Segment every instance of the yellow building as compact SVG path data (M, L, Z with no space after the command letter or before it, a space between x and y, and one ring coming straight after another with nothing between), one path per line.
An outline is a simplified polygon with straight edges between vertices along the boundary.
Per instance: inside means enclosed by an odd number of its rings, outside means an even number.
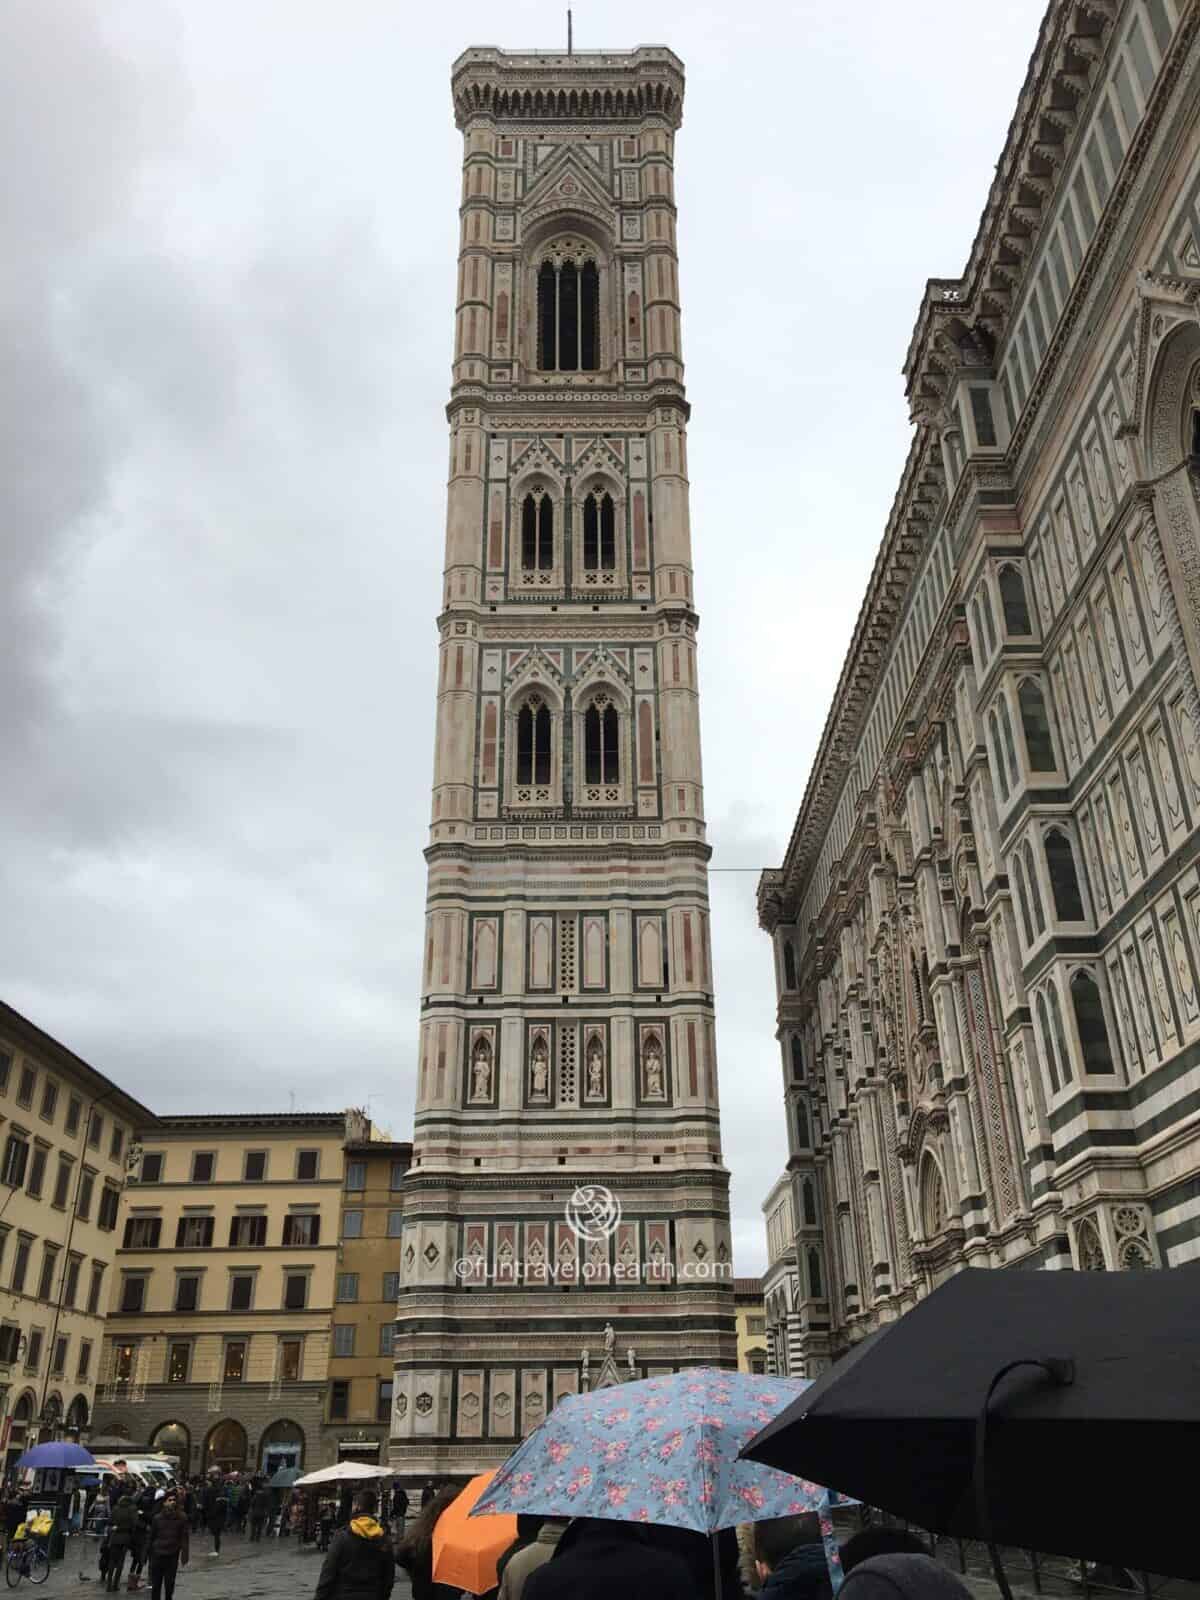
M393 1343L400 1263L401 1191L412 1156L412 1144L378 1140L368 1140L347 1145L329 1375L329 1406L325 1455L327 1459L353 1459L386 1465L393 1387Z
M758 1278L735 1278L734 1293L737 1345L737 1364L740 1371L751 1373L765 1373L767 1369L766 1322L762 1280Z
M153 1125L153 1114L89 1065L6 1004L0 1003L0 1185L4 1190L0 1216L0 1450L6 1469L29 1443L69 1430L83 1432L89 1428L116 1243L119 1206L135 1127Z
M176 1454L192 1471L321 1465L344 1167L343 1145L363 1140L369 1125L357 1112L318 1114L163 1117L146 1130L137 1181L126 1190L95 1425L98 1432Z

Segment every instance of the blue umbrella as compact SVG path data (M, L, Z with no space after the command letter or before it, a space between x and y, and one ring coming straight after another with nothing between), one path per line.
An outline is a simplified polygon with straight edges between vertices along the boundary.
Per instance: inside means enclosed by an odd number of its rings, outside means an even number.
M26 1451L17 1462L17 1470L29 1469L33 1470L59 1468L91 1467L96 1465L95 1459L89 1451L76 1443L65 1441L57 1441L40 1444Z
M825 1488L776 1470L745 1472L752 1463L737 1459L740 1448L771 1418L779 1414L809 1386L805 1381L707 1368L697 1368L564 1398L498 1471L471 1513L518 1512L665 1524L710 1534L739 1523L814 1511L820 1518L833 1587L839 1587L841 1575L830 1515L831 1496Z

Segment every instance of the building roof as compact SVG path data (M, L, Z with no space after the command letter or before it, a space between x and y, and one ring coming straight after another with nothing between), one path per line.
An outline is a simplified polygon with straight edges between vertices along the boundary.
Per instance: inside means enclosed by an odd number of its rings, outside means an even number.
M762 1298L763 1288L761 1278L735 1278L733 1282L735 1297L756 1298Z
M0 1029L21 1043L22 1047L47 1057L72 1074L91 1090L95 1102L102 1102L111 1107L120 1106L123 1115L139 1127L158 1123L155 1114L118 1085L12 1007L0 1000Z
M347 1142L345 1147L348 1153L368 1155L411 1155L413 1147L411 1141L373 1140Z
M260 1113L232 1114L182 1114L161 1116L153 1119L158 1131L170 1133L205 1129L234 1131L238 1129L274 1129L285 1130L291 1128L342 1130L345 1125L345 1113L341 1111L328 1112Z

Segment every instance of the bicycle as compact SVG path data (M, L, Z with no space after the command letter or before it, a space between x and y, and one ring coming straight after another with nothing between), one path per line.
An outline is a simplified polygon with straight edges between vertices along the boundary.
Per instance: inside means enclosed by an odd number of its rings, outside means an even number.
M5 1564L5 1580L8 1588L16 1588L24 1576L35 1585L45 1583L50 1571L50 1563L48 1555L41 1545L31 1540L23 1540L13 1544L8 1552Z

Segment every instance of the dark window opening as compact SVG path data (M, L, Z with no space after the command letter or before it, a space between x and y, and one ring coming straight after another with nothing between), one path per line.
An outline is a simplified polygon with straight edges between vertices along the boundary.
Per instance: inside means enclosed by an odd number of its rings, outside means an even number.
M1060 829L1052 828L1045 835L1044 846L1057 919L1061 921L1082 921L1085 915L1070 841Z
M991 448L996 446L997 441L989 393L986 389L972 386L969 391L976 436L979 445L984 448Z
M531 493L525 496L522 507L522 569L528 571L549 571L553 565L553 502L548 494L535 495Z
M547 706L532 701L521 708L517 721L517 784L549 784L551 767L550 754L550 716Z
M797 980L795 956L794 948L790 941L785 941L783 949L785 987L789 990L794 990L797 986Z
M1045 930L1045 918L1043 905L1033 852L1030 845L1027 841L1023 848L1023 856L1025 871L1028 877L1030 904L1037 935L1041 935Z
M599 277L597 265L589 260L580 267L569 260L556 267L552 261L545 261L539 270L537 281L537 339L539 368L544 371L596 371L599 364Z
M1070 983L1071 998L1085 1071L1096 1074L1111 1074L1114 1070L1100 993L1094 979L1085 971L1081 970L1075 974Z
M790 1044L791 1054L792 1076L795 1081L802 1082L805 1077L802 1040L799 1035L792 1035Z
M619 781L618 723L616 709L610 704L603 707L593 703L585 714L585 781L590 784L615 783Z
M1035 772L1054 771L1056 763L1048 715L1041 687L1033 679L1025 679L1018 689L1018 699L1022 723L1031 770Z
M999 584L1006 632L1015 636L1029 636L1032 632L1031 621L1022 576L1013 565L1006 565L1000 569Z
M199 1288L200 1280L197 1275L179 1276L176 1281L176 1291L175 1310L183 1312L193 1312L197 1310L199 1299Z
M584 504L583 564L586 570L614 570L616 565L615 516L614 502L610 494L588 494Z

